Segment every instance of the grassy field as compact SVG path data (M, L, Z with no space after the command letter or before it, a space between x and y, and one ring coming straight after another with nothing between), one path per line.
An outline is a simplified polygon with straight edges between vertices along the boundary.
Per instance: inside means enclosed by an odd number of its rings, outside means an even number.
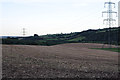
M104 50L116 52L120 52L120 48L91 48L94 49Z

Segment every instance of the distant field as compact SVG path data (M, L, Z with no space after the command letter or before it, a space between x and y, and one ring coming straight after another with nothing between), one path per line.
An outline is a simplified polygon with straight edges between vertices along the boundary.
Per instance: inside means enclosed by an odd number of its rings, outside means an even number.
M102 44L82 43L71 43L69 44L63 44L52 46L40 46L22 45L3 45L2 48L3 49L2 52L2 66L3 78L117 78L118 76L118 54L120 53L109 51L103 50L89 49L92 48L101 48L102 46ZM106 44L105 48L109 47ZM114 48L116 48L116 46L111 46Z

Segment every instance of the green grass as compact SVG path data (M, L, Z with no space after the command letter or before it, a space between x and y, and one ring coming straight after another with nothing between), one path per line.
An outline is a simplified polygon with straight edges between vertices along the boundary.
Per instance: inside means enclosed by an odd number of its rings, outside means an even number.
M79 41L80 39L80 41L86 38L84 37L77 37L79 38L75 38L68 41Z
M104 50L116 52L120 52L120 48L91 48L94 49Z

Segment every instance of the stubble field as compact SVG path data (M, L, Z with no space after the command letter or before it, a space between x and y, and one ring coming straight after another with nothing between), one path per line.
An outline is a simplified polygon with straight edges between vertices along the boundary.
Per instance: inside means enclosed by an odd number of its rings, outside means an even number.
M2 68L3 78L117 78L118 76L118 54L120 53L114 52L101 50L89 49L92 48L101 48L102 46L102 44L83 43L72 43L70 44L63 44L52 46L40 46L22 45L3 45L2 48ZM107 45L104 47L108 47ZM115 47L117 46L113 46L111 47Z

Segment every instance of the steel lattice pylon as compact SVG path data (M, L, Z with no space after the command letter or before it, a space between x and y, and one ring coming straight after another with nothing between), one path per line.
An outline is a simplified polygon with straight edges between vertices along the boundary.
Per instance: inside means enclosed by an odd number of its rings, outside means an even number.
M107 8L107 10L102 12L102 18L104 13L107 14L107 18L103 20L103 25L105 21L109 28L108 31L108 43L111 49L111 36L110 38L111 34L111 28L114 24L115 21L116 23L116 19L113 19L113 15L115 12L117 18L117 12L112 10L114 9L112 8L115 8L115 3L110 1L109 2L105 2L104 4L104 8Z
M23 28L23 36L25 36L26 32L25 33L25 28Z

